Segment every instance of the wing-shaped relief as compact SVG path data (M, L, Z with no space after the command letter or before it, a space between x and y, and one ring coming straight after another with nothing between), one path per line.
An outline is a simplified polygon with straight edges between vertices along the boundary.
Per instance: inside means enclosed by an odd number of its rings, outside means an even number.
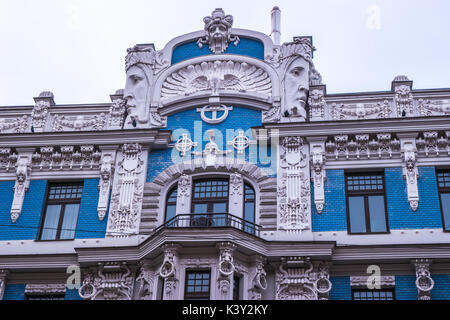
M220 91L232 91L257 93L271 96L272 89L272 85L270 77L263 69L245 62L229 61L225 61L215 60L217 61L204 62L187 66L169 75L165 80L162 86L161 93L161 99L162 101L177 97L181 95L188 96L198 92L212 90L215 95Z

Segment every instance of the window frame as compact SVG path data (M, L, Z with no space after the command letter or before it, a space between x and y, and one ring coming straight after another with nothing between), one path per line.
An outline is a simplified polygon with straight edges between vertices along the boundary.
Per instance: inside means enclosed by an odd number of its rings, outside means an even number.
M200 269L185 269L185 274L184 295L184 300L211 300L211 284L212 280L211 273L211 269L207 268L202 268ZM187 292L188 284L188 274L193 274L195 273L208 273L209 276L208 295L207 299L200 299L203 297L207 298L206 297L206 293L200 292L202 293L189 293Z
M167 219L167 209L169 205L175 205L175 207L176 209L177 201L168 203L170 202L169 201L170 197L175 190L176 188L177 192L177 196L178 194L178 183L176 183L168 189L168 191L166 194L165 204L164 211L164 222L162 223L165 223L169 221L177 216L175 208L175 215L171 219Z
M443 231L444 232L450 233L450 229L446 229L445 226L445 220L441 194L443 193L447 194L448 192L450 195L450 187L440 187L439 184L439 179L438 174L441 173L445 172L446 173L450 173L450 169L448 168L443 168L441 169L435 169L436 173L436 180L439 197L439 202L441 214L441 218Z
M396 300L395 289L394 287L390 287L386 288L381 287L381 289L374 289L356 288L352 288L351 291L351 295L352 301L394 301ZM390 292L392 293L392 299L364 299L355 299L355 292L374 292L376 291L381 292L381 291Z
M202 215L213 214L228 214L229 212L230 185L230 180L229 176L225 177L221 176L222 177L213 176L211 177L201 177L197 178L193 177L192 181L191 198L191 214L194 215L198 214ZM200 198L196 203L195 194L195 186L196 182L205 181L214 181L212 180L219 181L226 181L228 184L227 196L225 201L225 198L212 197L210 198ZM226 209L224 213L217 213L213 212L213 204L218 202L226 202ZM200 204L205 202L207 205L207 212L195 213L195 204Z
M369 234L373 235L380 234L389 234L390 232L387 205L385 171L362 171L360 172L344 172L345 188L346 207L347 223L347 230L348 234L353 235L365 235ZM368 197L373 195L382 195L384 199L384 209L385 217L386 231L382 232L371 232L369 204ZM364 197L365 220L366 232L351 232L350 215L349 198L353 196L360 196ZM370 175L380 175L382 179L383 187L383 191L375 190L348 191L348 176L368 176Z
M84 190L84 180L65 180L63 181L58 181L48 182L45 195L45 199L43 207L43 211L37 241L70 241L74 240L78 223L78 216L74 229L75 233L73 239L60 239L61 234L61 230L64 219L65 208L66 204L79 204L80 206L78 210L81 208L82 194L80 198L72 199L49 199L51 187L57 185L62 185L77 184L81 185L82 189L81 194ZM56 234L54 239L42 239L42 234L45 228L44 225L47 213L47 209L48 205L56 205L60 204L61 206ZM79 215L79 210L77 214Z

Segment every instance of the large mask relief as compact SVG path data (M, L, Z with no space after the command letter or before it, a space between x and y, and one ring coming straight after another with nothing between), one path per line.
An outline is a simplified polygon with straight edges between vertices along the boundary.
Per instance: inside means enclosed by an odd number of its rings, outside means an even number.
M150 106L151 102L151 96L155 73L159 72L168 64L161 60L161 54L155 51L152 45L143 47L136 46L133 48L128 49L128 53L126 59L126 83L124 93L124 99L126 100L127 116L124 124L124 128L145 128L157 126L163 126L165 123L165 119L159 115L155 109Z
M284 96L285 94L284 112L288 112L290 117L298 117L306 120L306 105L309 89L309 79L310 65L308 61L301 57L299 57L293 61L288 66L283 80L284 84Z

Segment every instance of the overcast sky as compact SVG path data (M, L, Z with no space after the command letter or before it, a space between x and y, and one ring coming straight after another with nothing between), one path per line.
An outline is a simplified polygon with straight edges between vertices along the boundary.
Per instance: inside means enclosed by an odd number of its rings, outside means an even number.
M316 49L314 61L330 93L390 90L391 82L395 75L404 74L414 81L414 88L450 88L450 0L413 1L409 0L318 0L312 1L290 0L192 0L188 1L162 0L130 0L126 1L104 0L0 0L0 105L32 105L34 97L42 91L52 91L58 104L110 102L109 95L124 87L125 80L124 63L127 48L137 43L154 43L157 50L162 49L166 43L174 37L203 28L203 17L210 14L214 8L221 7L234 17L234 27L270 33L270 11L276 4L281 10L282 43L291 41L294 36L311 35Z

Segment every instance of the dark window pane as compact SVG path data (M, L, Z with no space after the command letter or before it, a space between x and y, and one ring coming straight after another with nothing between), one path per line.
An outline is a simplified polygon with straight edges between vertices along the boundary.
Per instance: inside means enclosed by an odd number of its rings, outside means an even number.
M194 213L207 213L207 204L194 204Z
M384 200L384 196L379 196L370 196L368 197L370 217L370 224L371 232L387 232L385 209Z
M253 202L246 202L244 206L244 220L255 223L255 203ZM233 214L232 212L231 214Z
M67 204L65 205L64 216L62 226L61 228L60 239L74 239L75 234L75 230L77 222L79 209L80 204Z
M176 215L176 205L167 205L166 212L166 221L168 221L175 217Z
M356 197L348 197L350 223L351 233L361 233L366 232L365 212L364 201L364 197L360 196Z
M45 214L45 218L42 232L41 236L41 240L54 240L56 239L57 229L59 222L61 207L63 206L59 205L48 205Z
M227 211L227 203L214 203L213 206L213 213L226 213Z
M450 193L441 193L441 200L442 210L444 218L445 230L450 230Z

